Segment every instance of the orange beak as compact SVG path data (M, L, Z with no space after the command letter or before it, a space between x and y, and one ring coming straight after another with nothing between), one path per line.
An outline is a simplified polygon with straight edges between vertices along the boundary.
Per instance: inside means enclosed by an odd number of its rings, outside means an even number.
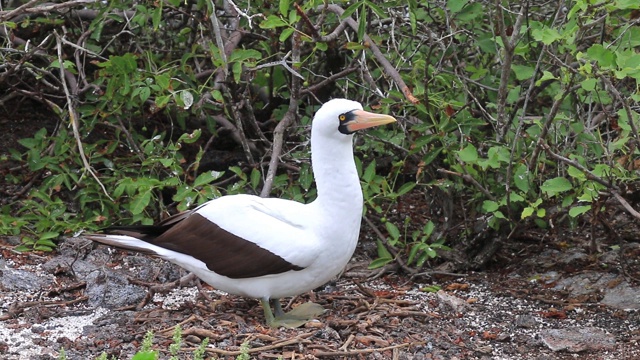
M351 113L352 117L346 122L342 125L350 132L353 132L364 129L387 124L392 123L398 121L393 117L388 115L382 114L377 114L369 112L362 110L352 110Z

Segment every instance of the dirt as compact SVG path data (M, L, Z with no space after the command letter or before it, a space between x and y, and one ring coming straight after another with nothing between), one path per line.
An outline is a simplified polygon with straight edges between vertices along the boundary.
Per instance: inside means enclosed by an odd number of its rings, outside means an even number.
M154 331L154 347L167 359L174 327L181 325L186 349L193 349L205 338L209 338L208 354L213 357L236 358L242 344L247 342L251 358L269 359L281 356L286 359L346 358L381 359L640 359L640 287L623 273L620 255L637 267L640 248L637 243L624 244L623 248L592 256L575 247L559 250L523 243L513 243L500 254L513 260L489 271L456 275L431 274L414 280L396 273L387 273L373 280L376 273L367 269L372 240L366 233L355 257L341 278L316 291L282 302L288 307L312 300L324 306L327 313L298 329L272 329L265 326L260 305L256 300L227 295L205 286L170 286L171 292L156 295L138 309L151 287L176 280L186 273L177 267L160 260L113 250L78 239L67 239L56 253L16 254L10 250L15 238L3 238L0 266L1 311L0 320L0 353L3 359L56 359L63 347L68 359L92 359L103 353L127 360L138 350L145 332ZM190 358L191 350L186 350L179 358Z

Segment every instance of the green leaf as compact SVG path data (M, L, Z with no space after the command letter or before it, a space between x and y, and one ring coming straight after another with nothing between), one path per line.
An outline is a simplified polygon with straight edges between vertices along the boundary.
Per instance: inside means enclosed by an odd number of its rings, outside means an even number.
M516 79L521 81L529 79L533 77L535 68L531 67L532 66L517 65L513 64L515 65L512 65L512 71L514 72Z
M548 80L558 80L558 78L550 72L548 71L543 71L543 74L541 78L536 81L536 85L538 86L544 82Z
M422 158L422 162L424 163L424 167L432 163L438 156L441 152L442 152L443 148L437 148L430 151Z
M368 269L371 270L383 267L384 266L393 261L393 258L389 257L385 257L387 258L379 258L374 260L369 264Z
M569 211L569 215L574 218L587 212L591 210L592 206L590 205L581 205L583 206L578 206L572 207Z
M380 239L378 239L377 242L377 253L379 258L387 258L391 259L393 257L389 251L387 249Z
M530 173L526 164L518 164L516 167L513 178L514 184L518 189L525 193L529 191L530 186L529 177Z
M150 351L148 352L139 352L135 354L132 358L132 360L157 360L158 358L158 354L154 351Z
M141 214L150 202L152 193L150 189L145 191L141 194L133 198L130 204L130 210L133 215Z
M469 0L448 0L447 3L447 8L454 14L459 12L467 5L468 1Z
M593 44L587 51L587 55L592 59L598 62L599 66L603 68L611 68L615 64L616 60L616 56L614 52L610 50L605 48L602 44Z
M281 18L279 16L273 15L269 15L266 20L265 20L259 24L260 28L265 29L271 29L279 27L288 26L289 26L289 24Z
M457 153L461 161L468 163L474 163L477 161L478 157L478 153L476 148L473 144L469 143L464 149L457 151Z
M546 27L541 29L533 29L531 33L534 39L541 42L546 45L549 45L558 40L563 39L563 36L555 29Z
M362 41L363 41L366 30L367 21L366 20L366 9L363 2L363 5L361 13L359 18L357 34L358 34L358 39Z
M541 185L540 189L548 195L552 197L559 193L564 192L571 190L573 186L569 180L563 177L558 177L551 179L547 180Z
M525 208L524 208L521 214L521 219L524 219L531 216L534 212L535 209L532 207L527 207Z
M362 178L365 182L370 183L375 175L376 169L376 163L375 158L367 167L362 177Z
M54 239L58 237L59 237L60 234L57 232L46 232L42 234L41 234L38 241L41 241L49 239Z
M168 95L164 96L160 96L156 97L155 102L156 106L159 108L164 108L168 103L170 99L170 96Z
M494 212L499 209L499 205L496 201L488 200L484 200L482 204L482 208L483 212L487 213L491 213Z
M622 10L629 9L640 9L640 3L636 0L616 0L614 4L614 8Z
M282 31L279 37L279 41L282 42L286 41L293 33L294 33L295 29L291 27L289 28L287 28ZM317 43L316 46L316 48L318 44L325 44L323 43ZM326 43L325 46L327 46Z
M257 189L257 188L260 183L261 179L261 175L260 171L254 168L253 168L250 175L250 185L253 189Z
M159 1L155 4L160 4L154 10L152 14L152 22L154 31L157 31L159 27L160 23L162 19L162 14L163 6L162 8L163 1Z
M280 0L279 5L279 10L281 15L286 17L289 11L290 4L290 0Z
M595 88L597 84L597 80L594 78L587 78L581 82L581 86L584 90L589 91L593 91Z
M213 171L214 170L210 171L204 172L197 176L195 180L194 179L193 187L199 187L210 183L218 179L222 176L223 172Z
M385 226L389 234L389 237L394 240L398 240L400 237L401 233L399 229L396 225L389 221L385 223Z
M430 220L424 226L422 231L424 235L429 236L432 234L435 228L435 224Z
M169 89L171 79L170 75L166 74L160 74L155 76L155 82L160 86L162 90L165 90Z
M398 190L397 192L397 196L401 196L411 191L416 185L416 183L414 182L410 182L403 184Z

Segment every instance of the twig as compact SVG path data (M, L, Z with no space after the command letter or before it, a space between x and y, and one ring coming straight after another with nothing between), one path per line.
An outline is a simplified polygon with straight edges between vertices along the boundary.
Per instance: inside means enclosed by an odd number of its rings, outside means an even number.
M227 0L227 1L235 10L238 16L240 16L246 18L248 22L250 30L251 28L252 30L252 19L255 17L262 17L263 19L267 19L266 18L262 13L258 13L253 15L249 15L245 12L240 9L232 0ZM215 13L215 4L212 4L214 7L213 13L214 11Z
M34 14L45 13L60 10L72 7L79 5L83 5L97 2L99 0L78 0L66 1L61 3L44 5L40 6L31 6L35 3L41 0L32 0L27 3L13 10L9 11L0 11L0 22L6 20L25 13Z
M618 186L603 179L599 177L593 173L585 167L576 161L567 158L558 154L554 153L546 143L540 145L551 157L562 162L572 166L581 171L586 175L587 179L595 181L599 183L609 189L619 190Z
M532 153L528 166L529 171L532 171L537 164L537 159L541 150L543 149L543 145L552 123L562 104L567 96L574 91L582 87L579 85L572 86L575 79L575 74L573 73L569 83L569 88L563 92L561 96L555 100L552 106L547 115L544 123L542 126L541 132L538 138L538 142Z
M26 309L32 307L50 306L61 305L66 306L82 302L88 299L88 296L84 296L68 301L44 301L22 302L17 302L10 305L8 311L4 315L0 315L0 321L4 321L15 317L21 313Z
M308 338L314 335L316 333L314 332L307 333L301 334L293 338L279 342L275 344L245 350L244 353L258 353L268 351L303 342ZM243 351L231 351L220 349L207 347L206 352L227 356L236 356L241 355Z
M358 70L358 66L353 66L339 72L328 77L316 84L311 85L306 88L301 90L300 95L306 95L310 93L313 93L326 86Z
M365 215L363 217L368 226L374 231L387 250L393 255L394 259L398 264L401 268L409 274L415 274L417 271L406 264L402 258L395 249L395 248L390 245L387 238L369 218Z
M405 96L411 103L416 104L421 101L415 97L398 72L392 64L391 64L371 38L366 33L363 38L364 44L367 48L368 47L380 64L387 75L390 76L400 89ZM341 17L345 11L339 5L331 4L325 8ZM358 24L352 17L348 17L343 20L356 32L358 29Z
M227 57L225 51L224 42L223 42L220 28L220 24L217 17L215 8L215 4L213 0L210 0L212 8L210 19L219 53L223 64L222 69L226 78L228 72L227 61ZM229 1L234 6L233 2ZM239 10L236 6L236 10L239 11Z
M74 105L67 81L67 75L64 67L64 63L62 55L62 42L61 37L58 33L54 31L56 37L60 74L60 80L63 86L67 102L68 112L69 117L72 127L73 132L77 145L79 154L83 163L84 169L87 172L93 177L101 188L106 197L112 201L114 201L102 183L94 172L85 155L79 130L77 114ZM54 103L45 99L49 105L54 108L60 108ZM77 85L73 88L77 91Z
M272 186L276 175L279 161L279 157L282 151L285 130L293 123L297 116L298 106L298 100L300 95L301 79L295 76L291 78L291 92L290 96L289 107L283 118L278 124L274 130L273 137L273 142L270 161L263 187L260 194L261 197L267 197L271 191ZM295 32L291 38L292 44L292 59L295 68L300 62L300 36L299 32Z
M505 119L506 115L506 111L509 80L511 73L511 67L517 42L520 40L520 35L521 25L526 12L521 8L513 27L513 32L510 38L506 35L506 25L504 21L503 4L498 0L496 0L496 6L498 10L498 22L499 32L504 48L504 56L502 60L501 75L498 91L497 106L497 113L496 117L497 123L498 133L496 134L498 142L501 142L506 133L509 124Z
M422 341L420 342L406 343L400 344L379 348L356 349L344 351L317 351L313 353L314 356L319 357L324 357L347 356L352 356L358 354L369 354L375 352L384 352L390 350L398 349L406 347L416 346L425 344L426 342Z
M281 60L273 62L262 64L253 68L247 69L250 70L257 70L268 67L278 66L278 65L282 66L288 71L295 76L303 80L305 79L300 73L289 66L286 61L289 56L291 55L291 51L289 51Z
M640 219L640 213L633 208L617 191L612 191L611 193L630 214L638 219Z
M472 184L477 188L486 196L491 200L495 201L495 199L493 195L476 180L471 176L467 174L464 174L444 169L440 168L436 170L441 173L452 175L460 177L464 180Z

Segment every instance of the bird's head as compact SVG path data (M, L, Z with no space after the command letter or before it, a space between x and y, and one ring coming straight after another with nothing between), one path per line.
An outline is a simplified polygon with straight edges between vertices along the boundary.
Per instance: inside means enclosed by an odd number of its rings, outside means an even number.
M391 123L397 120L391 116L383 114L377 114L365 111L360 103L355 101L344 99L334 99L327 102L317 111L312 124L313 131L325 136L334 137L343 137L350 140L350 135L359 130Z

